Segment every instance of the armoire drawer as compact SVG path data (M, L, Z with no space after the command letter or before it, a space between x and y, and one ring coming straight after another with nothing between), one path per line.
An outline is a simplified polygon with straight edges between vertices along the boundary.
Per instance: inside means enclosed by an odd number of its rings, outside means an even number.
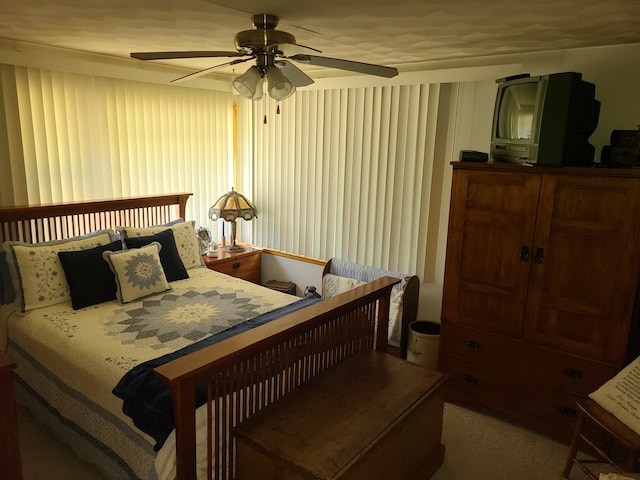
M473 365L477 365L492 371L501 372L519 379L524 382L532 382L539 385L544 385L579 396L584 396L593 391L616 374L617 370L614 366L523 341L480 331L467 327L445 322L441 337L441 347L443 354L463 360ZM450 373L444 366L443 371Z
M569 441L577 420L576 400L581 397L549 387L542 387L531 382L470 363L445 355L442 359L442 370L450 375L445 390L445 401L453 403L488 410L564 441Z

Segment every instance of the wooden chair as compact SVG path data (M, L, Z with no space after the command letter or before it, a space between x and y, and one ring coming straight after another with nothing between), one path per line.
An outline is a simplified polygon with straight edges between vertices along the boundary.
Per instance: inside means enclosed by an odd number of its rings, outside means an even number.
M573 465L577 466L591 479L598 480L597 476L588 468L588 464L609 464L618 473L627 472L631 473L637 471L637 461L640 454L640 436L617 418L591 399L577 401L578 413L578 421L570 444L567 458L562 476L568 479ZM611 443L623 447L627 454L622 465L614 458L609 449L602 445L602 436ZM594 456L584 459L578 459L577 455L581 446Z

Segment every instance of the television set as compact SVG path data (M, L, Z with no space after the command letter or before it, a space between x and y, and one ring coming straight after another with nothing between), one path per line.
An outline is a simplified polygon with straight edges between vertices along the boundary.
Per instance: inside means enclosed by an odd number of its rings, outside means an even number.
M494 112L492 129L491 156L494 161L501 161L550 166L589 166L593 164L595 149L588 141L597 126L601 103L595 99L595 85L583 80L580 73L566 72L538 76L521 75L499 80Z

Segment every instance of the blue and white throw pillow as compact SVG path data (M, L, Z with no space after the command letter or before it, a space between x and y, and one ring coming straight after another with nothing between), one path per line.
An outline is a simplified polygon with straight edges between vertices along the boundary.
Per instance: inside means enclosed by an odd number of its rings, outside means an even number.
M116 296L120 304L124 304L158 293L166 291L171 289L161 264L159 254L161 246L157 241L140 248L115 252L108 251L103 253L103 258L107 261L115 276L117 289Z

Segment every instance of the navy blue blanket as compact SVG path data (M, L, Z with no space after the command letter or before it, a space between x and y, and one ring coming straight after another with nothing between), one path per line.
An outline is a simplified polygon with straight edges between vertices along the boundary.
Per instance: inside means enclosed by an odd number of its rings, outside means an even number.
M304 298L293 303L258 316L244 322L219 333L176 351L138 365L124 375L113 390L114 394L123 400L123 413L130 417L138 428L152 437L156 442L153 450L158 451L174 428L173 406L170 391L167 386L153 371L157 367L197 350L219 342L242 332L246 331L307 306L320 300L316 298ZM206 394L204 390L196 392L197 407L203 405L206 401Z

